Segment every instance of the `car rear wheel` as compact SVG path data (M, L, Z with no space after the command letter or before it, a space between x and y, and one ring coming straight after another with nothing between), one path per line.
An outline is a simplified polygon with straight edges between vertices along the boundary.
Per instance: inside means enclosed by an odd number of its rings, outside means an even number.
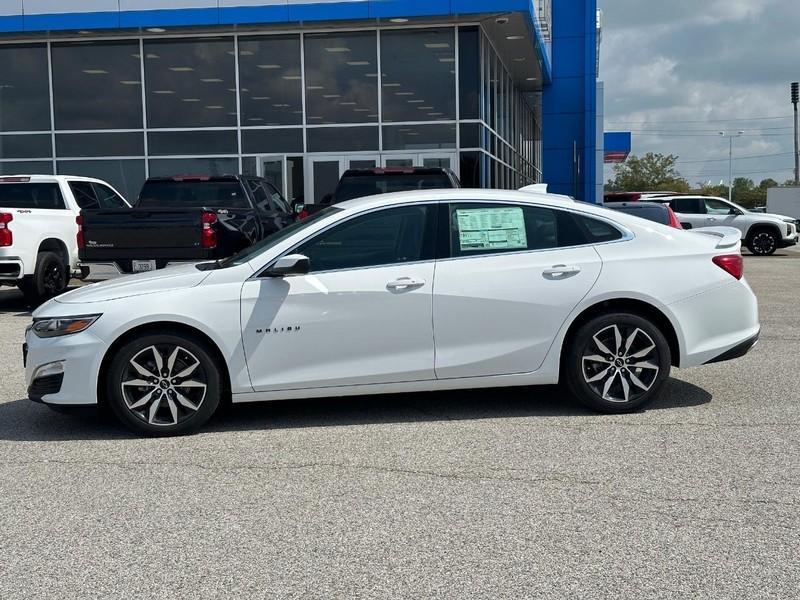
M748 248L753 255L766 256L774 254L778 246L778 237L773 231L765 230L760 230L753 234L748 242Z
M658 327L647 319L631 313L612 313L596 317L579 328L568 347L564 367L564 380L572 394L583 404L592 409L606 413L621 413L634 411L648 404L657 397L670 372L671 360L670 349L666 339Z
M58 253L45 251L38 254L34 275L23 280L19 286L27 301L33 304L39 304L66 291L69 283L69 269Z
M166 436L190 433L205 424L220 404L221 388L220 369L212 353L201 341L182 333L158 335L146 335L128 342L116 354L108 371L107 384L107 396L110 407L117 418L134 432L151 436Z

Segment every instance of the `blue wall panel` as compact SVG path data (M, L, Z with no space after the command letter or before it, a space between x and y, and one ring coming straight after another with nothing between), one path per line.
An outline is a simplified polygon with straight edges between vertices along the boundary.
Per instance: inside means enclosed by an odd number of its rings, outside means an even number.
M596 30L596 0L562 0L553 3L552 66L552 83L544 88L542 108L543 176L551 191L572 195L589 202L598 202L596 191L596 111L597 107L596 76L597 35ZM575 147L578 155L577 171L573 159Z

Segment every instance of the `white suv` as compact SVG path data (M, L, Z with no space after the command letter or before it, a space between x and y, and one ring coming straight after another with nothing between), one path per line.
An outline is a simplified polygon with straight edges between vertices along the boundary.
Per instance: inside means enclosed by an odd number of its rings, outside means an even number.
M794 218L786 216L751 212L744 208L723 198L703 196L667 196L648 199L653 202L668 203L685 229L715 226L730 226L740 230L745 244L753 254L765 256L773 254L777 249L791 246L798 243L798 223Z
M65 291L72 276L82 276L78 265L77 224L76 220L82 209L97 208L126 208L130 205L112 186L100 180L75 176L21 175L17 176L0 176L0 285L11 285L19 287L30 302L36 303Z

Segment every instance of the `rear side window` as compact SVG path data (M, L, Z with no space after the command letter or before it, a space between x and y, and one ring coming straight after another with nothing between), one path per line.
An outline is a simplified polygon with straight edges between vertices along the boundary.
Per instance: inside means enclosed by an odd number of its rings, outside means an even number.
M609 207L617 211L639 217L648 220L666 225L669 224L669 215L666 207L652 206L632 206L616 207L612 205Z
M202 180L190 181L152 180L145 183L140 194L137 207L148 208L168 207L173 208L198 208L209 207L232 208L248 208L249 204L238 181L234 180Z
M673 211L677 213L688 214L705 214L705 205L696 198L677 198L670 201L670 205Z
M58 183L0 183L0 207L5 208L28 209L67 209Z
M496 204L464 203L451 205L449 222L450 256L463 257L533 250L543 250L582 245L612 238L614 233L622 236L614 227L602 228L603 222L584 223L583 218L566 211L542 207Z

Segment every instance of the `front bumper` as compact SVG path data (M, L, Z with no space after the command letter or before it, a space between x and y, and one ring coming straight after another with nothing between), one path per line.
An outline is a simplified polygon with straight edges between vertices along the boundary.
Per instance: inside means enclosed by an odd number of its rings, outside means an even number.
M97 403L97 380L101 362L107 350L107 345L89 330L77 334L51 338L39 338L31 332L26 333L26 344L23 348L26 382L29 398L34 401L58 405L88 405ZM50 376L33 379L38 367L62 361L64 374L60 377Z
M778 243L778 248L785 248L793 246L798 244L798 239L800 238L800 234L796 234L792 237L784 238Z

